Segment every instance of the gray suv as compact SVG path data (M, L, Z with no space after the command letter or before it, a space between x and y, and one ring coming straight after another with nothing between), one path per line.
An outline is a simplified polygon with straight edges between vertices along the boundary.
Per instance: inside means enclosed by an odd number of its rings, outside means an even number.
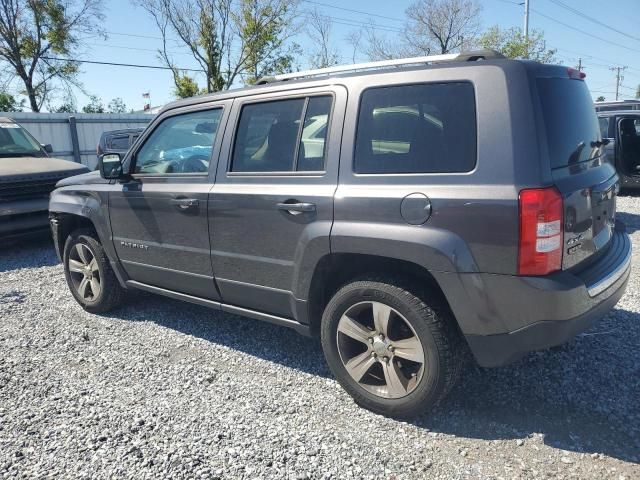
M89 171L86 166L70 161L49 157L53 150L50 144L42 145L23 127L10 118L0 117L0 241L28 234L40 234L49 230L48 209L49 196L58 181L64 178L77 175Z
M507 365L530 351L562 344L606 314L624 294L631 266L631 243L615 213L618 178L612 165L604 160L603 144L591 98L580 72L564 67L505 59L490 51L382 62L290 74L263 80L262 85L175 102L160 112L126 156L104 155L98 174L60 182L50 200L51 224L71 292L85 310L102 313L119 305L128 289L139 289L296 329L301 333L320 336L326 359L336 378L360 405L389 416L410 417L438 403L456 383L469 351L481 367Z

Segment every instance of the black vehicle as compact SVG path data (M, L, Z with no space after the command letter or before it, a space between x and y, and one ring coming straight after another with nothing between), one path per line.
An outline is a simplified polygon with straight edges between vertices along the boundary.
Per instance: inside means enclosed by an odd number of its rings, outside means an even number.
M635 189L640 188L640 110L629 110L627 111L613 111L599 112L598 117L602 138L607 140L606 151L609 161L613 163L620 178L621 189Z
M264 80L261 85L183 100L164 107L127 154L102 156L99 177L62 181L51 196L50 211L55 242L72 295L89 312L102 312L120 305L127 289L139 289L293 328L302 333L320 336L326 360L337 379L359 404L386 415L411 416L438 403L456 383L470 349L477 364L490 368L512 362L530 351L562 344L606 314L625 292L631 266L631 243L622 224L614 221L618 175L606 158L592 101L582 73L570 68L507 59L493 52L480 52L378 62L287 74Z
M144 128L131 128L129 129L122 129L103 132L99 140L97 147L97 153L98 159L105 154L116 153L124 156L131 146L140 135Z
M87 172L87 167L74 162L48 157L52 150L51 145L42 145L25 129L10 118L0 118L0 239L34 232L49 229L48 213L49 195L58 181L67 177Z

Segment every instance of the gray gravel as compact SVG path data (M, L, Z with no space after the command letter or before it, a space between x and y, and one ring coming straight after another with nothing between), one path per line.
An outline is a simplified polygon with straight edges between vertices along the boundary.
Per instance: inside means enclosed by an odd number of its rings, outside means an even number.
M614 311L591 330L563 347L532 354L508 368L489 370L471 367L446 403L431 414L411 423L398 422L359 409L330 376L317 341L278 327L142 293L132 297L127 307L107 316L88 315L73 301L48 239L0 248L0 478L54 477L59 478L376 478L640 478L640 268L636 267L626 295ZM633 235L636 266L640 248L640 197L619 198L620 217Z

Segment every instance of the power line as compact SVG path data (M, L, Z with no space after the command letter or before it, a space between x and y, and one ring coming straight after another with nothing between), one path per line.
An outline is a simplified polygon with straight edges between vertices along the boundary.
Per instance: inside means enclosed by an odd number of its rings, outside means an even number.
M640 37L636 37L613 27L599 20L588 15L570 6L559 0L548 0L561 7L566 9L571 12L596 24L600 27L604 27L610 30L627 37L640 42Z
M356 13L364 15L371 17L375 17L395 21L404 22L405 19L396 18L383 15L375 14L359 10L352 9L321 2L310 0L301 0L305 3L331 8L348 12L352 13Z
M624 78L621 74L626 68L627 67L623 67L617 66L619 67L611 67L610 70L616 72L616 82L615 95L615 99L618 100L619 96L619 89Z
M544 14L536 10L532 9L530 10L540 16L564 26L565 27L576 31L583 34L607 43L632 51L640 53L640 49L635 49L606 39L598 36L586 31L577 28L569 24L560 21L550 16Z
M134 34L118 32L106 31L105 33L112 35L125 36L130 37L143 38L159 40L162 40L162 37L152 36L146 35Z
M106 43L100 44L102 43L86 43L86 45L99 46L99 47L112 48L131 50L137 51L156 52L156 53L160 51L160 49L151 49L145 48L124 46L120 45L115 45ZM180 55L193 56L191 53L187 52L166 51L166 52L175 55Z
M529 9L534 13L566 27L597 39L632 51L639 52L640 51L608 40L577 28L571 25L567 24L533 9ZM569 50L565 48L555 49L579 55L585 58L592 58L607 62L611 62L611 60L585 53ZM524 3L510 0L495 0L504 3L520 6ZM640 70L632 67L628 67L629 70L640 72ZM608 68L610 64L605 66ZM622 63L620 62L612 62L615 63Z
M76 63L82 63L103 65L116 66L139 68L157 69L166 70L172 70L172 67L152 65L131 64L112 62L95 61L89 60L79 59L75 59L52 57L47 57L43 56L42 59L54 61L60 61ZM202 72L202 70L198 69L175 67L176 69L181 71Z
M338 24L363 28L364 27L372 27L376 29L381 30L392 32L400 33L404 31L404 29L388 25L383 25L351 19L347 19L339 17L335 17L330 15L322 14L324 16L330 19L334 23ZM311 13L303 13L302 16L308 19L312 18Z
M608 59L592 55L567 49L563 47L555 49L558 50L582 56L582 58L589 61L591 65L598 66L604 68L610 68L612 64L620 64L624 62L617 62L612 59ZM591 62L591 59L602 60L600 61L609 62L607 65L599 63ZM640 73L640 69L637 69L632 67L628 67L628 71L629 70Z

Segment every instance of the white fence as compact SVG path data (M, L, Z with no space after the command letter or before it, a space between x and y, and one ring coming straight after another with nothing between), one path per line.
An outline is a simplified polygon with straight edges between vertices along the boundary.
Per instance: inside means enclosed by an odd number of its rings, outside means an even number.
M12 112L4 113L0 112L0 116L12 118L23 126L42 144L51 144L54 152L52 156L75 161L86 165L93 169L97 163L96 148L101 135L104 131L144 127L155 117L150 114L87 114Z

